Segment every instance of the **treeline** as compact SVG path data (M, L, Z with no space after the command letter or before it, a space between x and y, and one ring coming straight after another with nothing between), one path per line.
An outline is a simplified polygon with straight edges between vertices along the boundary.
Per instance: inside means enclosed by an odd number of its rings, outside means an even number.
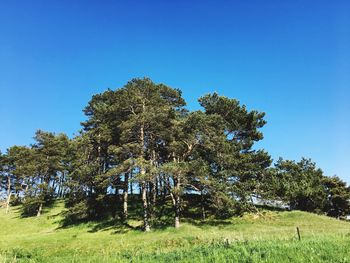
M148 78L132 80L120 89L107 91L93 96L84 110L87 120L81 123L82 129L77 137L71 139L64 135L41 131L36 131L34 144L30 146L13 146L0 156L1 192L6 196L4 205L8 211L10 204L21 204L25 216L40 215L44 207L57 198L65 198L67 210L65 217L68 222L87 219L97 219L113 215L123 222L127 222L130 206L137 202L143 208L139 215L143 220L143 230L148 231L153 223L159 219L167 205L171 202L174 226L179 228L181 215L185 208L196 210L204 220L206 216L226 217L256 210L256 200L281 201L292 208L340 217L349 214L350 189L339 177L326 177L311 160L303 159L299 162L280 159L271 167L272 159L266 151L253 148L255 142L264 139L260 130L266 123L263 112L250 111L236 100L213 93L199 98L202 110L190 111L185 108L186 104L179 89L174 89L162 84L155 84Z

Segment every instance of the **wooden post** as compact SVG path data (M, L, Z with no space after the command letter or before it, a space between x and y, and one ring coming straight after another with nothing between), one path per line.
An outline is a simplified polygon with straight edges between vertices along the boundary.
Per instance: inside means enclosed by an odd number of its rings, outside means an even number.
M299 227L296 227L298 238L299 242L301 239Z

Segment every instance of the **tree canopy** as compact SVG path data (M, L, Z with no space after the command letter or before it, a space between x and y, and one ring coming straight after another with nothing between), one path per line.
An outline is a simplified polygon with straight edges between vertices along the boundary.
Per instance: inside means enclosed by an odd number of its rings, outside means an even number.
M133 79L120 89L106 91L93 96L83 111L86 117L79 135L71 139L64 135L38 130L34 137L35 143L30 146L13 146L0 156L1 189L6 193L7 210L11 202L22 204L24 216L40 215L44 207L57 198L65 198L67 210L65 216L67 223L78 220L95 219L112 216L125 223L130 215L129 207L135 207L135 203L140 203L140 209L137 215L143 220L143 230L148 231L160 221L170 202L174 227L179 227L182 215L191 208L192 213L205 219L207 215L219 217L226 217L256 210L255 198L284 201L292 209L297 209L341 217L349 213L350 189L339 177L327 177L310 159L303 159L299 162L280 159L271 167L272 160L267 151L255 148L255 143L263 139L261 128L266 124L265 113L254 110L250 111L236 99L231 99L213 92L198 99L202 109L197 111L188 111L181 91L162 84L157 84L147 78Z

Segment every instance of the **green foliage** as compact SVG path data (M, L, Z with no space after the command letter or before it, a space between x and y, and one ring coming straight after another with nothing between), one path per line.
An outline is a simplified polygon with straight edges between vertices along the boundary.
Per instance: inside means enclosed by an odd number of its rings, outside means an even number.
M327 215L335 217L342 217L347 216L350 212L350 190L346 183L338 177L334 176L335 177L323 177L322 183L325 189L327 198L324 206L324 210Z
M280 159L271 167L272 160L265 150L257 149L254 144L264 138L261 129L266 123L263 112L248 109L237 100L213 93L198 98L202 109L197 111L187 111L181 91L162 84L158 84L147 78L134 78L117 90L110 90L94 95L83 110L87 118L82 124L82 129L76 137L70 139L65 135L38 130L34 137L35 143L29 147L17 146L10 147L5 155L0 155L0 179L1 192L5 196L7 209L9 203L22 203L22 216L39 216L55 199L64 198L67 210L65 214L66 224L91 220L101 220L113 216L117 223L127 224L131 213L136 220L143 219L143 229L147 231L152 226L164 225L161 218L172 213L175 227L180 227L180 220L187 213L204 220L208 217L225 218L250 212L257 212L256 199L279 201L288 204L290 208L341 217L350 212L350 191L346 184L336 177L325 177L311 160L303 159L299 162ZM137 207L132 212L129 207Z
M322 170L316 167L316 164L309 159L304 158L299 162L280 159L276 163L274 168L270 170L269 177L265 179L264 186L271 198L276 198L289 203L291 209L297 209L305 211L320 213L324 213L330 216L339 217L346 216L350 211L350 191L345 182L343 182L338 176L330 177L324 176Z
M326 197L322 184L323 175L321 170L316 168L315 164L310 160L304 159L297 163L293 161L279 159L275 165L276 169L276 175L279 179L281 188L280 192L283 199L289 203L292 209L297 209L307 211L320 212L324 205L324 201Z

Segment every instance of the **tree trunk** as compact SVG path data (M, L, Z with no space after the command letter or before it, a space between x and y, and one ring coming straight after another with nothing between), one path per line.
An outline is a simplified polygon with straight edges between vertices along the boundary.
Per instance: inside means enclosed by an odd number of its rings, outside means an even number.
M29 182L30 184L29 180L27 183L26 181L26 186L24 191L23 200L24 202L26 199L29 186Z
M56 182L53 178L52 183L51 189L52 187L53 190L54 195L56 193L56 189L57 185L56 186ZM48 183L48 187L49 189L49 185Z
M157 192L156 187L157 181L155 177L153 184L152 182L152 204L154 208L156 206L156 202Z
M161 175L159 175L159 180L158 178L159 184L158 191L159 191L158 195L160 196L164 193L163 188L163 179Z
M148 209L147 194L147 190L146 183L144 180L142 183L141 189L142 187L142 196L143 208L143 212L144 230L146 232L150 231L150 227L148 217ZM141 174L144 174L144 169L142 169L141 172Z
M174 187L175 193L172 193L171 195L173 203L175 215L175 228L179 228L180 226L180 190L180 184L179 179L175 179L174 177Z
M42 203L40 203L37 214L37 218L38 217L41 215L42 209L42 205L43 207Z
M61 179L62 181L61 176L58 181L57 192L57 197L60 198L61 198Z
M63 198L64 187L63 183L64 185L65 177L65 172L63 172L62 171L61 176L59 180L59 185L58 196L59 198Z
M171 188L170 181L169 177L166 177L164 183L164 187L165 185L164 190L164 194L165 196L171 192Z
M124 183L123 200L123 219L126 220L128 216L128 195L129 179L129 174L127 173L125 173Z
M180 199L179 195L176 195L175 198L175 203L176 201L175 208L175 228L179 228L180 226Z
M150 197L153 210L154 210L156 204L157 188L156 190L157 182L157 178L156 174L152 174L152 181L150 183L150 190L152 198L151 199ZM156 153L154 149L152 150L151 161L151 165L156 167L157 166L156 159Z
M141 188L142 194L141 192L143 207L143 215L144 231L146 232L150 231L148 207L147 192L147 186L145 177L146 173L145 167L143 167L143 163L140 168L140 173L142 182L141 185L142 190ZM143 159L145 156L144 148L145 146L144 124L144 122L141 123L140 132L140 155ZM143 112L145 112L145 104L143 101Z
M204 201L203 191L201 191L201 208L202 216L202 220L205 220L206 216L205 210Z
M6 214L8 214L10 206L11 195L11 191L8 195L6 203Z
M130 174L130 191L131 197L133 194L133 186L132 175L132 171Z
M158 184L159 180L158 178L160 177L158 176L155 177L155 183L156 189L155 193L156 191L156 196L159 196L159 182Z
M7 194L6 209L6 215L9 211L10 204L11 198L11 180L10 176L7 176Z

